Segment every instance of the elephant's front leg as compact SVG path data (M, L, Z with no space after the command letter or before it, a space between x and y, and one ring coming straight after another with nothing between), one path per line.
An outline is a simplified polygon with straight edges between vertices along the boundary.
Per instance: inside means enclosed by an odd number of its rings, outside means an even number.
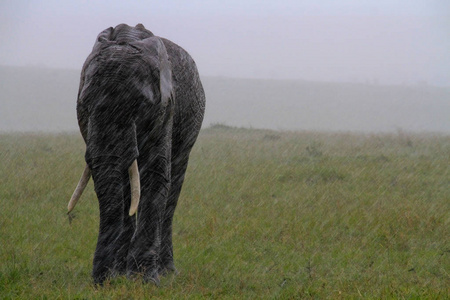
M135 274L142 274L145 280L159 284L160 253L161 245L162 223L170 187L170 143L162 142L159 146L151 150L147 157L141 156L137 163L140 167L141 189L141 197L137 213L137 223L135 232L130 244L130 248L127 259L127 272L129 276Z

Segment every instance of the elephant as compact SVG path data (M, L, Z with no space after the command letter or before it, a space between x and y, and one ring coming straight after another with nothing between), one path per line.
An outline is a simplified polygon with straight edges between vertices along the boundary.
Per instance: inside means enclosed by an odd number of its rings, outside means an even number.
M85 169L68 205L69 214L79 199L91 176L99 204L100 221L98 238L94 256L92 276L95 284L102 285L106 279L124 274L130 278L140 275L145 282L152 282L159 285L160 277L170 272L177 272L174 263L172 239L172 220L182 187L191 150L201 129L205 108L205 95L196 64L188 52L176 44L164 38L156 36L141 24L132 27L124 24L106 29L99 34L92 50L82 68L76 109L79 128L86 145L85 158Z

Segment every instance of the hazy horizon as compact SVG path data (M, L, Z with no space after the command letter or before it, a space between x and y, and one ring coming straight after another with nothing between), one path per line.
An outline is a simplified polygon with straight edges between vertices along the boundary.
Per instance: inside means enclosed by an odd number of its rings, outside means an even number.
M376 133L387 132L430 132L450 134L450 87L416 86L386 86L373 84L349 83L330 83L292 80L240 79L202 76L202 81L207 97L206 111L203 127L208 127L214 124L221 124L238 127L258 128L278 130L303 130L312 131ZM78 132L76 116L76 100L79 82L79 70L63 70L34 67L6 67L0 66L0 132L11 131Z
M68 3L54 0L44 1L17 1L5 0L0 3L0 65L35 66L79 70L90 51L98 33L108 27L123 23L134 25L140 22L157 35L165 37L179 44L189 51L196 61L201 75L246 78L291 79L316 81L411 85L420 84L450 86L450 39L450 2L417 0L407 1L367 1L345 0L337 2L326 0L312 2L288 0L275 2L269 1L189 1L169 1L144 4L138 1L72 1Z

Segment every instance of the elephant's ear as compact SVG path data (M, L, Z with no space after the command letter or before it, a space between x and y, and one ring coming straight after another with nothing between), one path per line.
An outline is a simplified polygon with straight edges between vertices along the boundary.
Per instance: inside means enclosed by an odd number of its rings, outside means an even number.
M112 28L114 27L110 27L99 33L99 35L97 37L97 42L111 41L111 36L114 29Z
M164 54L159 56L160 60L160 83L161 101L164 106L167 106L172 99L173 101L173 93L174 95L172 80L172 67L170 62L168 56L166 49L164 45L161 40L162 47L164 47Z
M113 44L116 42L110 40L114 29L111 27L104 30L98 35L95 43L94 44L93 50L91 55L95 55L94 56L101 52L102 47L105 47L103 46Z
M166 48L163 42L160 38L156 37L151 37L135 43L144 49L143 54L149 56L151 61L155 63L157 68L159 69L159 85L161 96L161 104L166 107L173 99L174 92L173 89L172 68Z

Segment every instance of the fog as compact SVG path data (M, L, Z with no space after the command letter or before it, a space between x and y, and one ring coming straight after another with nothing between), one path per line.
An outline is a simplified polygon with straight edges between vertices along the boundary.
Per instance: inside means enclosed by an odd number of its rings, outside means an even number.
M450 132L450 55L450 2L443 0L380 1L332 0L314 1L163 1L72 1L19 1L1 0L0 5L0 64L2 68L0 87L0 130L36 130L55 131L76 130L75 106L79 72L99 32L108 27L123 23L133 24L142 23L155 34L169 39L184 47L194 57L204 81L207 97L206 125L215 123L276 129L303 130L387 131L397 130Z

